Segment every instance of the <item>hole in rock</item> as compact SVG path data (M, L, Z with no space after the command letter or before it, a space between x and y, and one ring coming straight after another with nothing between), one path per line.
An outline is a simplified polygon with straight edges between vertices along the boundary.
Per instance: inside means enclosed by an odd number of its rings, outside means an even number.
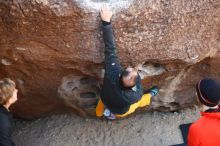
M148 76L152 76L159 75L165 72L166 72L166 70L164 66L158 63L146 63L142 65L140 69L139 73L142 79Z
M157 63L153 63L153 66L157 68L163 66L161 64Z
M179 107L179 104L176 102L171 102L170 105L175 107Z
M85 77L80 79L80 83L83 85L93 85L97 83L97 81L93 79Z
M71 91L73 91L78 88L76 87L75 87L71 89L73 90Z
M71 82L67 82L67 86L68 88L72 88L72 87L74 84L74 82L70 81Z
M156 108L158 112L159 111L163 111L161 112L166 111L170 111L170 108L168 107L162 106L160 106Z
M89 83L90 81L90 79L85 77L86 78L81 78L80 81L81 84L84 85Z
M93 92L87 92L85 93L80 93L80 97L83 98L96 98L96 94Z

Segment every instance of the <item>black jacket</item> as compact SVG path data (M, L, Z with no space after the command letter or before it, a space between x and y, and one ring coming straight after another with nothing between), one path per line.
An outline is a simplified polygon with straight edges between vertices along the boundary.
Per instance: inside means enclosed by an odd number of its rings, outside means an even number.
M136 85L136 91L135 91L131 89L124 89L120 82L120 75L123 69L122 68L120 64L116 53L116 49L114 39L112 27L110 23L106 25L103 24L103 35L105 46L105 74L103 86L101 92L101 99L105 106L110 109L111 112L115 114L122 114L126 113L129 109L130 105L135 103L139 101L141 98L143 94L143 90L141 84L141 79L139 75L138 74L138 79Z
M11 127L12 120L12 116L7 109L6 109L2 106L0 106L0 146L14 146L16 145L12 142L11 137L12 132Z

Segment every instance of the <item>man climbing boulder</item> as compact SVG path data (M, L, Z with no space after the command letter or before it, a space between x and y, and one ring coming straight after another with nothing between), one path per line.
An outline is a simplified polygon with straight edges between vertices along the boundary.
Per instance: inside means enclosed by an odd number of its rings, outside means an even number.
M145 95L141 83L141 79L138 73L138 67L135 68L129 67L125 69L122 68L119 62L116 51L116 47L111 23L112 13L110 9L104 4L100 11L102 22L103 37L105 46L105 72L104 81L100 95L100 99L97 105L96 110L96 115L99 117L105 116L108 119L112 119L124 117L134 112L137 108L142 107L149 105L152 97L157 95L159 91L157 87L153 87L147 91Z

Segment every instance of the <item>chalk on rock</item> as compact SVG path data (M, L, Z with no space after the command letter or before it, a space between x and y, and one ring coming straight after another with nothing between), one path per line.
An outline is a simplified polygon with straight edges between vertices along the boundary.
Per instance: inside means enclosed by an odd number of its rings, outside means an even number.
M83 8L89 11L99 11L100 9L103 4L107 4L114 12L117 12L123 9L127 9L132 4L134 0L75 0L79 7Z
M1 59L1 64L2 64L6 66L12 65L12 62L10 60L6 59Z

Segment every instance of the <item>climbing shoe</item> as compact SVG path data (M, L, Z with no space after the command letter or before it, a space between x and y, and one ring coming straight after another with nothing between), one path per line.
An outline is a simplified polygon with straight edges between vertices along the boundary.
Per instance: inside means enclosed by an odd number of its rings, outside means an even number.
M152 97L153 96L156 96L158 94L159 90L160 89L156 86L154 86L152 87L146 91L146 93L150 93Z
M116 116L107 108L106 107L103 114L106 119L111 120L115 120L116 118Z

